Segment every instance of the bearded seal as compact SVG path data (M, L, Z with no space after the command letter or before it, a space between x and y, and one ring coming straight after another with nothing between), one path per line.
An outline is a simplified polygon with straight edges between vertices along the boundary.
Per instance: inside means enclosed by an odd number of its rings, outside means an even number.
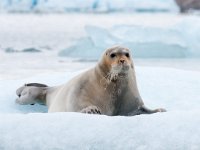
M166 110L162 108L152 110L147 108L144 104L137 87L135 72L130 50L127 48L119 46L114 46L106 50L101 58L94 68L80 74L72 79L66 84L55 87L49 87L45 85L41 84L35 83L28 84L22 87L17 90L17 95L20 97L15 101L20 104L31 104L38 103L47 105L49 114L51 112L79 112L93 114L102 114L112 116L121 115L126 116L130 116L142 114L150 114L158 112L165 112Z

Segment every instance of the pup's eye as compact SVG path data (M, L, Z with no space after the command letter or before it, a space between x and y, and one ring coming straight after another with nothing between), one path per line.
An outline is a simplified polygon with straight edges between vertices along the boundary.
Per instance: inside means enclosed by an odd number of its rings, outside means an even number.
M110 57L112 58L116 57L116 54L111 54Z
M129 54L130 53L126 53L125 55L128 59L130 57Z

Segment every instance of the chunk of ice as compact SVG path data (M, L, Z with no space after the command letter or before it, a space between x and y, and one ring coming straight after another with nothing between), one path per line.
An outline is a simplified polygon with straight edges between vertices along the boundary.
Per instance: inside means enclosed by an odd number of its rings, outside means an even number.
M118 25L107 29L99 27L91 26L86 26L85 29L87 33L87 37L79 39L76 44L71 47L67 48L63 50L59 53L60 56L75 57L75 58L98 59L100 54L107 48L113 45L123 45L131 49L134 57L145 58L189 58L200 57L200 31L199 33L200 26L200 22L195 18L190 18L176 24L174 26L164 27L139 26L135 25Z

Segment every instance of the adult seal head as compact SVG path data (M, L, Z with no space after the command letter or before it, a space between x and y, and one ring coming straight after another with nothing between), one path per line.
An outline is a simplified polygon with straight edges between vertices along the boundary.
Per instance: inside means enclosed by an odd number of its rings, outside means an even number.
M104 52L101 58L94 68L80 74L72 79L66 84L55 87L38 86L40 84L29 84L30 86L24 87L19 90L18 91L19 98L17 100L18 103L22 104L21 99L27 103L30 96L31 100L29 104L33 104L33 97L35 97L35 103L37 102L45 104L48 106L48 112L78 112L96 114L102 114L112 116L118 115L133 116L131 115L148 114L167 111L161 108L152 110L147 108L144 104L137 87L134 66L131 55L130 50L127 48L119 46L115 46L108 49ZM27 94L22 95L23 91L26 91ZM34 92L34 96L30 95Z

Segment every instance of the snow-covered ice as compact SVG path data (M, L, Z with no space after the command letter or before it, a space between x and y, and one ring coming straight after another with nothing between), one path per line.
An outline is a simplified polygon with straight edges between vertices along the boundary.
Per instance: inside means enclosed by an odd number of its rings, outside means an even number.
M178 9L174 1L175 0L150 0L152 1L146 0L84 0L84 2L81 0L72 0L74 1L68 0L1 0L0 3L0 11L5 12L43 12L41 13L48 12L116 12L120 11L120 12L124 11L131 12L129 11L150 12L177 12Z
M13 115L7 114L2 117L0 114L1 122L0 126L3 139L0 139L1 145L2 143L1 149L10 149L8 150L23 149L31 150L38 149L46 150L61 149L80 149L85 150L92 149L101 150L103 149L108 150L113 149L118 150L125 149L130 150L135 149L144 150L148 149L161 150L176 149L195 150L199 150L199 137L200 131L198 125L200 123L199 116L199 111L185 112L176 111L178 112L171 112L163 114L157 114L149 116L121 117L113 117L90 115L84 115L72 113L42 114L31 114L23 115L19 114Z
M161 150L176 149L200 149L199 141L200 131L199 125L200 121L200 107L199 103L200 99L199 91L200 87L200 72L190 71L185 71L176 69L147 67L136 67L136 71L138 82L140 92L146 105L153 108L162 106L166 108L169 112L150 115L143 115L131 117L113 117L94 115L88 115L76 113L60 113L46 114L46 107L38 105L31 106L20 106L14 103L15 99L15 89L26 81L32 82L36 81L46 83L50 85L60 84L70 79L79 72L72 73L68 72L55 75L33 77L20 80L6 80L0 81L0 91L4 91L0 93L0 149L57 149L157 149Z

